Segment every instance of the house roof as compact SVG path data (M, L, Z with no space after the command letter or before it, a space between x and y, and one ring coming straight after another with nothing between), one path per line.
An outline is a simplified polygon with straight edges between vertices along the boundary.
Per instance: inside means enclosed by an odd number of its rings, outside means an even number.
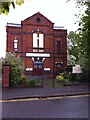
M29 17L23 20L26 21L27 21L35 16L37 16L45 18L49 23L54 24L54 23L49 20L49 19L39 12L36 13Z
M11 23L7 23L6 27L7 26L16 27L21 27L21 24Z

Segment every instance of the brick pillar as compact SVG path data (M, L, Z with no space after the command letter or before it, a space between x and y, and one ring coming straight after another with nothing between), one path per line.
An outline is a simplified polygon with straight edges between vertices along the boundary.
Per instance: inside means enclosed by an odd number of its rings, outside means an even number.
M9 71L10 67L9 64L5 63L4 65L3 63L2 70L2 88L8 88L9 86Z

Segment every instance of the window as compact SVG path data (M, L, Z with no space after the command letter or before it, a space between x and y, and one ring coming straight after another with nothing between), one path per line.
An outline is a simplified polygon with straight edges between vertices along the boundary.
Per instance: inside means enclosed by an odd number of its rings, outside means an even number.
M56 63L56 69L57 69L62 67L62 63L60 62L61 63Z
M60 50L61 47L61 44L59 38L57 41L57 52L60 53L61 52L61 48Z
M34 47L33 52L42 52L40 53L44 52L44 50L39 48L35 48Z
M38 49L33 49L33 52L38 52Z
M56 68L60 68L61 66L61 64L56 64Z
M15 36L14 43L14 51L17 51L18 49L18 40Z
M44 52L44 50L43 49L39 49L39 52Z
M36 47L37 49L38 45L37 34L35 32L33 35L33 47Z
M43 34L39 34L39 48L43 48L44 47L43 44Z
M36 22L40 22L40 18L35 19L38 21Z
M44 38L43 34L39 34L35 33L33 35L33 52L43 52L44 44Z

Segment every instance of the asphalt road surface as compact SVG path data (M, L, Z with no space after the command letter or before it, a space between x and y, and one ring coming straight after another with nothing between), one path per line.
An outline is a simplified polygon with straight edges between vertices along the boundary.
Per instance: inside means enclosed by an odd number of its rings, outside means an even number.
M9 100L3 101L2 106L2 114L3 118L88 118L88 108L89 100L88 102L89 98L86 94L86 97L85 95L83 96L73 96L67 97L55 98L51 99L53 98L39 99L41 100L37 99L25 99L13 100Z

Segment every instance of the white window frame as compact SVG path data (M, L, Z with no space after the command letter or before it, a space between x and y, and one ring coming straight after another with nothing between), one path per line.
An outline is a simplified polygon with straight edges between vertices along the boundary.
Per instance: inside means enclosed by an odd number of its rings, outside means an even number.
M18 39L16 37L14 40L14 51L17 51L18 49Z
M43 34L39 34L39 38L38 36L39 42L39 48L44 48L44 38Z
M38 33L33 33L33 48L37 48L38 47L37 34Z
M44 34L41 34L33 33L33 48L44 48Z

